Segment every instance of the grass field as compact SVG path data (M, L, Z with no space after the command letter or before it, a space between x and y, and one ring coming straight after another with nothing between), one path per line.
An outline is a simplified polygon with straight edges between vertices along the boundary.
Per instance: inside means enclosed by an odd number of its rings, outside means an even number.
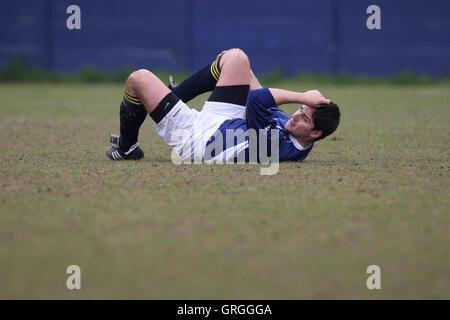
M282 163L276 176L260 176L260 165L174 165L170 160L170 149L155 132L149 118L141 129L140 143L147 155L139 162L111 162L104 155L110 132L118 133L118 111L123 89L122 85L98 85L0 84L0 276L0 298L46 298L229 299L383 299L450 298L450 181L449 177L450 117L450 87L329 86L318 88L342 106L343 122L333 138L319 142L304 163ZM66 288L66 267L73 264L81 266L82 289L70 291ZM381 290L368 290L366 268L373 263L381 268ZM314 89L287 82L279 85L288 89ZM199 97L191 105L200 108L203 97ZM292 115L296 106L284 107Z

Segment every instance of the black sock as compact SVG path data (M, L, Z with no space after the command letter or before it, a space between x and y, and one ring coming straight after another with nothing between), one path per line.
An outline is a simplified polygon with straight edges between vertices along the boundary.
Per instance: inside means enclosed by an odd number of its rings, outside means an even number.
M220 58L215 60L210 64L207 65L190 76L179 84L179 85L172 89L172 92L184 102L186 103L199 95L206 92L212 91L215 87L220 75Z
M126 89L124 97L120 106L120 139L119 143L121 151L127 152L131 146L138 142L138 138L139 130L147 115L146 109L138 97L131 95Z

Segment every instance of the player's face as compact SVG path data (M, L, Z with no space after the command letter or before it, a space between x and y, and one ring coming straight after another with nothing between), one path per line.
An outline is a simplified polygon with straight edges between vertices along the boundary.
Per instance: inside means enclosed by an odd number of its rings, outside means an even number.
M299 138L310 139L313 132L314 124L313 120L312 115L314 111L312 108L305 105L302 105L299 110L297 110L289 121L285 125L286 130L291 133L294 137Z

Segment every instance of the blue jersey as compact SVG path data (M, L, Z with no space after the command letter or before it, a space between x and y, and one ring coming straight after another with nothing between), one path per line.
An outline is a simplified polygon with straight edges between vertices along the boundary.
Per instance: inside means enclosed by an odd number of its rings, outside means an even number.
M296 161L300 162L304 160L313 148L313 143L304 149L285 128L285 124L289 121L291 117L277 107L273 97L268 87L249 91L246 107L246 119L239 118L235 118L224 121L215 133L211 136L206 145L205 159L209 159L223 156L224 160L238 162L245 159L245 162L253 162L253 159L260 163L259 149L261 145L267 146L267 155L271 156L273 150L271 137L275 134L273 130L278 130L279 140L279 161ZM251 132L247 129L254 129L261 134L256 135L256 139L249 139L250 133L242 135L242 133ZM217 138L224 139L217 149ZM252 155L253 150L258 150L256 157ZM257 142L257 146L253 149L251 144ZM230 151L233 153L229 157ZM264 139L267 141L260 141Z

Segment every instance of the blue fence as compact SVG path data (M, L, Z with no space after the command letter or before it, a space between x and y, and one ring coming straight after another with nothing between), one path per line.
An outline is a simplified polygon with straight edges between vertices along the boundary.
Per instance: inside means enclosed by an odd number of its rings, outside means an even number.
M345 72L353 74L386 75L409 69L416 72L438 75L450 74L450 0L387 0L383 1L349 0L260 0L256 1L234 0L221 1L209 0L120 1L116 0L3 0L0 4L0 67L6 65L12 56L23 56L28 63L56 70L72 71L86 65L93 65L103 68L136 67L193 70L212 60L218 52L226 48L239 47L245 50L250 57L253 69L258 72L267 72L277 67L292 75L301 71L318 72ZM66 10L71 3L81 7L81 30L69 30L66 26L67 15ZM381 29L370 30L366 27L367 7L374 4L381 8Z

